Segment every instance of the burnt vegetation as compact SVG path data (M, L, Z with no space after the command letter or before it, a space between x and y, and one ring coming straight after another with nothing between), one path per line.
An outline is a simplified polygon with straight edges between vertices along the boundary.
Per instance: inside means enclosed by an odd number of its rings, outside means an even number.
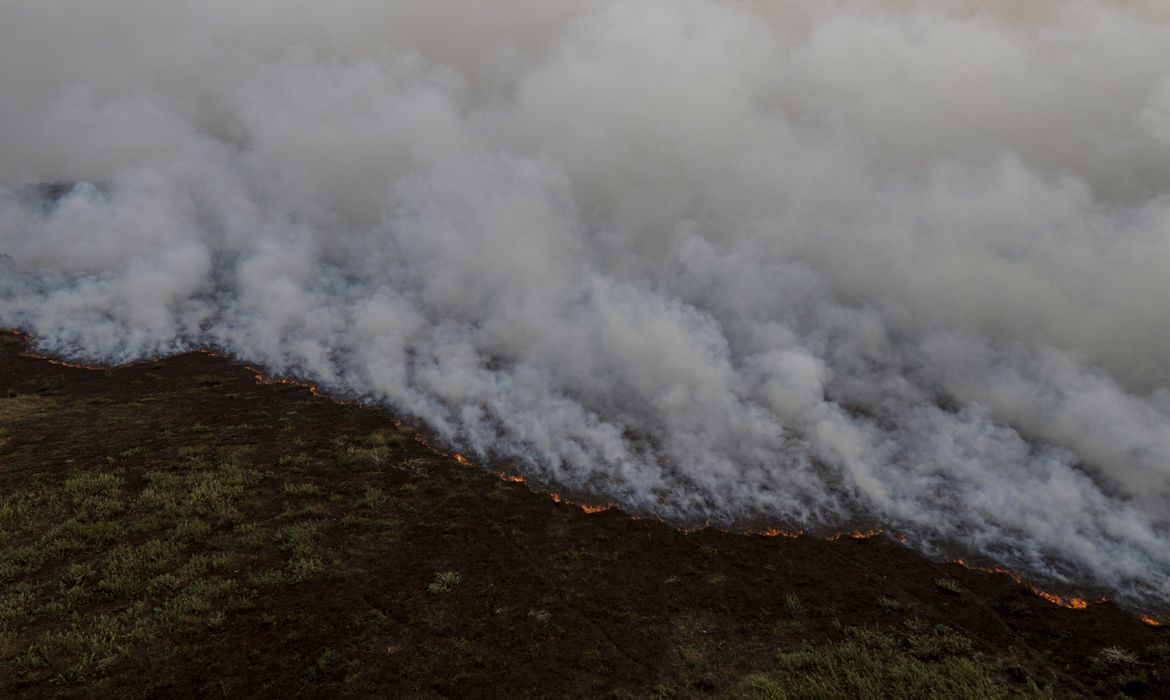
M752 537L706 530L685 534L659 522L631 519L615 509L591 514L430 450L383 410L332 403L294 385L258 385L251 370L199 353L104 372L65 367L23 355L23 340L5 333L0 345L0 697L253 696L791 698L866 697L1162 697L1170 680L1170 634L1107 602L1072 611L1049 603L1009 576L927 561L887 538Z

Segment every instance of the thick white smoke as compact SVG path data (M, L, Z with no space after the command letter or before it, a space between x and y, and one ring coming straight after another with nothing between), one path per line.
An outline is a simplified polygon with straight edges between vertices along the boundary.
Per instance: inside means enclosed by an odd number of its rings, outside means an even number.
M678 520L820 526L875 522L940 546L961 545L1046 578L1107 586L1120 595L1170 603L1170 4L1164 0L1088 1L517 0L157 1L5 0L0 13L0 324L28 328L47 349L116 362L206 345L411 412L466 451L513 461L529 475ZM83 182L55 204L27 185L55 180Z

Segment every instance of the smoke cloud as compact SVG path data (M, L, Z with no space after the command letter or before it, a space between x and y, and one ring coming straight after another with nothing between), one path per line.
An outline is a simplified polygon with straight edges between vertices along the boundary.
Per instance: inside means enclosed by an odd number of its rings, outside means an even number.
M513 0L505 6L468 0L41 1L0 4L0 323L32 331L42 347L65 355L117 362L208 346L413 414L466 453L510 462L527 475L677 521L837 528L865 522L908 533L933 551L973 551L1052 582L1105 587L1125 599L1170 603L1170 69L1170 2L941 1ZM81 183L56 201L29 184L60 181Z

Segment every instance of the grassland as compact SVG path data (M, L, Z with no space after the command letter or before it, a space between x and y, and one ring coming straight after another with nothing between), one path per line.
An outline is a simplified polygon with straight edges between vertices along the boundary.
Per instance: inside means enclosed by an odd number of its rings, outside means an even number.
M1170 635L1109 604L1075 612L1050 605L1011 580L925 560L893 542L748 537L706 530L690 534L614 511L590 515L432 451L380 409L335 404L294 385L257 385L250 371L201 353L106 371L73 369L22 356L22 340L5 334L0 337L0 697L500 697L965 698L1162 697L1170 680Z

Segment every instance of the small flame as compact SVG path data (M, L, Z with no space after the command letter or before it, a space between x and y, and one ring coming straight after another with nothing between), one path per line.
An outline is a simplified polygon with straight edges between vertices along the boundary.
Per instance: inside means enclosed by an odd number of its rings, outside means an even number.
M1143 614L1139 617L1143 623L1152 627L1161 627L1164 623L1154 618L1147 614Z
M805 533L804 529L792 531L775 528L769 528L758 534L764 537L773 537L796 538L802 537Z
M460 453L455 453L454 458L459 464L467 466L471 464L471 461L466 457Z
M289 385L302 387L308 389L311 394L320 397L321 395L317 385L286 378L269 378L253 368L254 377L257 384L266 385Z
M872 529L863 531L859 530L848 532L839 533L830 537L829 540L834 541L845 539L854 539L861 540L873 538L883 533L883 529Z
M610 502L603 504L594 505L573 501L556 492L549 492L548 495L556 504L565 504L575 506L579 508L587 514L594 514L607 511L616 507L614 503Z
M47 356L29 352L26 352L21 355L27 358L44 361L51 365L72 369L78 369L92 371L101 371L107 369L106 367L69 362Z
M1090 603L1086 600L1078 597L1066 597L1057 595L1037 588L1033 586L1028 586L1034 594L1054 604L1071 609L1086 609Z

